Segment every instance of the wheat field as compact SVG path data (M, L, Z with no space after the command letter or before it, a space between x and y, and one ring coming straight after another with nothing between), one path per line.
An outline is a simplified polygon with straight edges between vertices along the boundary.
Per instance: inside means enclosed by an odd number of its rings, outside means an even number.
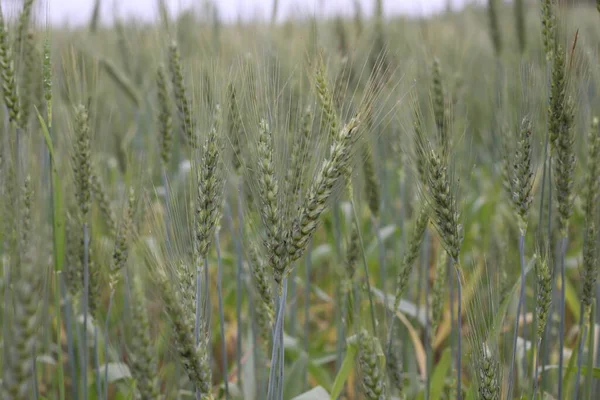
M273 19L230 22L220 20L216 3L171 16L164 0L157 1L161 16L151 23L118 18L110 26L99 21L99 0L88 24L80 27L46 26L44 1L24 0L13 12L0 12L0 76L3 106L0 142L0 397L7 400L244 399L290 400L355 399L595 399L600 388L600 357L598 353L600 208L600 6L564 4L555 0L495 0L425 18L390 17L382 0L374 0L372 18L356 4L353 17L296 16L277 23L277 0L273 1Z

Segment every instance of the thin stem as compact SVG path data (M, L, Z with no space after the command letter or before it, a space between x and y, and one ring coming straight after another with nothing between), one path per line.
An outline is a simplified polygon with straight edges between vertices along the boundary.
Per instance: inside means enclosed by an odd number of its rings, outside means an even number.
M256 398L261 398L264 392L263 388L263 384L261 381L260 372L263 368L259 368L259 358L261 355L259 351L257 332L258 332L255 314L253 293L251 289L250 285L248 285L248 300L249 312L251 320L251 326L250 326L252 338L252 347L253 369L255 376L255 381L256 393L255 391Z
M289 331L292 336L295 336L296 330L297 306L297 286L296 282L297 274L297 270L294 268L290 273L290 295L291 299L290 304L290 310L289 317L290 315L289 327Z
M114 294L114 290L111 290L105 323L105 329L104 352L104 361L105 365L104 372L104 395L105 400L108 400L108 389L109 385L108 378L108 353L109 347L108 343L109 333L109 327L110 317L113 301Z
M336 350L336 370L340 369L342 361L345 339L344 318L345 318L343 306L336 304L336 323L337 327ZM341 256L341 227L339 202L335 201L332 206L333 225L333 229L335 249L336 263L340 266ZM336 280L335 287L336 294L338 298L341 293L341 279Z
M310 303L311 281L312 257L312 240L310 240L308 244L307 252L305 256L305 289L304 298L305 296L304 313L305 316L304 321L304 350L308 358L309 352L309 343L310 321L309 314L310 316ZM309 388L308 387L308 364L304 371L304 377L305 387Z
M562 239L561 243L560 266L560 275L561 283L559 307L560 307L560 316L559 339L559 345L558 382L558 398L562 400L563 388L563 384L562 382L564 358L564 350L565 316L565 283L566 285L565 276L565 255L567 247L567 241L568 239L565 233Z
M362 258L364 270L370 309L371 322L372 324L374 335L377 331L377 326L375 318L375 313L373 300L371 290L369 274L364 245L360 229L358 229L358 235ZM358 227L359 225L359 221L354 202L355 201L351 200L351 205L355 222Z
M509 372L509 381L508 398L511 398L514 381L514 366L516 357L518 333L522 307L524 307L525 287L525 258L524 243L525 239L524 232L522 232L519 237L519 247L520 269L520 292L518 300L516 317L514 331L512 347L511 362Z
M36 347L35 344L32 350L32 357L31 361L32 365L32 380L34 400L38 400L39 398L39 391L37 373L37 362Z
M595 295L596 300L594 304L594 310L592 310L592 316L590 316L590 320L596 319L600 320L600 284L596 282L596 286L595 290L596 296ZM600 346L592 347L596 349L593 356L592 365L598 367L600 366ZM595 380L594 385L594 391L600 391L600 380ZM593 323L589 326L594 326L593 334L591 336L595 341L596 333L595 325Z
M201 319L202 315L206 320L206 313L202 314L202 302L201 298L203 293L202 288L202 269L198 263L196 270L196 294L195 317L194 334L196 346L199 346L200 324ZM195 392L196 400L201 400L201 395L200 391L198 387L196 387ZM204 268L206 271L208 267L207 262L207 256L204 259ZM205 287L208 288L208 283ZM204 323L202 327L206 326Z
M431 332L431 323L429 305L429 248L430 240L429 231L426 227L424 234L424 237L422 265L421 269L424 273L425 309L425 340L426 362L426 373L425 396L425 400L429 400L430 396L430 386L432 362L432 343L435 332Z
M222 358L222 364L224 380L225 399L229 400L230 396L229 394L228 377L228 366L226 346L225 335L225 323L223 303L222 292L222 270L221 253L219 239L219 230L218 227L215 231L215 247L217 255L217 282L218 302L220 326L220 334Z
M55 310L56 314L57 332L57 346L58 378L59 396L59 400L65 400L65 394L64 372L63 363L62 337L61 300L60 285L61 275L61 271L56 271L55 275L54 286Z
M587 373L586 374L585 388L584 399L591 399L592 388L593 378L592 371L594 363L594 357L595 328L594 320L595 316L595 313L593 309L593 303L589 312L589 328L590 330L588 348Z
M457 356L456 360L457 378L457 400L461 400L462 396L461 374L461 370L462 344L461 329L462 313L462 289L460 272L458 267L456 263L454 266L456 275L457 283L458 304L457 305L457 320L456 324L457 330Z
M87 340L88 336L88 312L89 290L89 240L88 225L85 221L83 225L84 245L84 289L82 305L83 311L83 325L84 331L82 339L83 345L83 360L81 368L83 388L83 398L88 400L87 383L88 350Z
M451 346L451 354L453 359L458 359L456 352L457 350L455 344L456 337L455 314L455 309L454 311L455 301L454 286L452 281L452 277L451 270L453 261L452 257L448 257L446 265L446 275L449 279L450 316L451 326L450 340Z
M10 343L11 329L10 315L8 311L12 309L12 302L10 290L11 280L11 269L9 263L3 261L3 283L2 287L4 291L3 301L4 303L2 311L3 321L2 319L3 341L3 350L2 371L10 370L10 347L5 344Z
M243 229L244 224L243 217L243 206L242 202L243 192L243 181L240 179L238 186L237 204L238 210L238 234L236 240L236 322L238 334L236 340L236 356L237 372L238 386L242 388L242 367L241 363L242 349L242 317L241 313L243 292L242 278L243 262L243 251L242 247Z
M100 369L99 356L98 333L99 330L97 325L94 320L94 339L93 343L94 359L95 385L96 389L96 393L97 399L103 399L102 392L102 385Z
M574 395L573 399L578 400L579 398L579 386L581 378L581 371L583 354L583 350L584 350L587 331L587 326L585 326L585 317L590 310L585 308L582 301L580 305L580 310L579 329L582 334L580 342L580 345L578 349L577 366L576 378L574 391Z
M277 315L273 332L273 345L271 359L271 366L269 378L269 384L267 396L267 400L283 400L283 396L279 393L283 390L283 384L282 380L284 372L284 356L283 331L285 307L287 292L287 277L283 279L282 286L282 293L279 297Z
M72 391L71 393L73 400L78 400L79 396L78 385L74 382L77 382L77 371L74 347L73 345L74 341L71 316L72 310L71 303L67 292L66 285L62 276L62 273L58 276L61 293L64 300L64 306L65 324L67 340L68 361L71 373L71 379L73 383L71 386Z
M538 383L539 371L538 373L539 363L540 357L541 343L542 338L540 337L537 342L536 344L535 365L534 371L533 390L533 394L532 399L535 400L537 396Z
M287 295L287 277L284 283L285 286L282 297L283 299L280 318L281 320L281 326L278 331L279 335L278 338L280 346L279 351L278 374L278 400L283 400L283 383L284 375L285 359L284 336L284 329L285 307L285 303Z

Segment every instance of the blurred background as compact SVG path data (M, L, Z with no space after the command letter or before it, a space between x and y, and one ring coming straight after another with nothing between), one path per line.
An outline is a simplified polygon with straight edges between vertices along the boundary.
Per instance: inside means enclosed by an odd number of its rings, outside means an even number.
M208 0L164 0L172 13L193 8L200 12L207 8L207 3L214 3L218 5L218 11L223 21L245 20L261 18L266 19L270 18L274 0L220 0L212 2ZM317 14L321 15L344 14L351 15L356 6L360 6L367 15L372 14L373 0L279 0L278 11L278 19L285 19L292 15L297 16ZM384 2L385 11L387 15L405 15L418 16L429 15L448 9L458 10L470 3L482 3L486 0L389 0ZM47 0L38 2L40 7L47 7L50 21L54 24L60 24L67 23L71 25L85 24L94 8L96 0ZM151 20L157 16L158 0L127 0L123 1L101 1L101 14L103 22L109 22L117 15L123 18L131 16L144 20ZM1 0L3 8L8 15L15 15L21 4L22 0ZM11 13L12 8L15 12Z

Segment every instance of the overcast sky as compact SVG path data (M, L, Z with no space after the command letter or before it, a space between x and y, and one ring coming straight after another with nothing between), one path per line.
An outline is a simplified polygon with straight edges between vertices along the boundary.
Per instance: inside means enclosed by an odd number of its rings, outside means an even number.
M41 12L37 16L46 15L46 8L51 22L60 23L67 21L73 25L87 21L92 11L94 0L36 0ZM352 14L355 0L279 0L279 17L295 15L299 12L306 14L328 14L337 13ZM247 19L259 16L263 18L270 15L273 0L214 0L219 6L221 17L227 20L233 20L240 16ZM146 20L154 18L157 14L157 0L102 0L102 18L105 22L111 19L115 10L122 16L134 15ZM430 14L445 8L448 0L383 0L386 14L406 14L415 15ZM165 0L173 14L194 4L198 7L204 0ZM2 4L5 15L14 15L23 0L0 0ZM365 13L371 12L374 0L359 0ZM458 8L469 0L450 0L454 8Z

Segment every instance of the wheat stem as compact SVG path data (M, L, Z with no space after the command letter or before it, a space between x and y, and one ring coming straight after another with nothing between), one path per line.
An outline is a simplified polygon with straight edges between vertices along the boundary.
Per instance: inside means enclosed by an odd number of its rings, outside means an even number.
M581 373L583 354L583 350L584 350L587 332L587 325L586 327L585 322L589 309L585 308L582 302L580 305L580 315L579 324L581 335L580 341L577 353L577 368L574 389L574 394L573 399L578 400L579 398L579 387L581 379ZM593 349L589 349L589 351L593 351Z
M344 303L336 305L336 328L337 332L336 345L336 370L339 370L342 362L343 350L345 341L344 318ZM333 225L333 229L336 259L337 264L341 261L341 237L342 235L341 230L340 211L339 202L335 201L332 207ZM339 280L336 284L335 288L336 294L339 297L342 291L342 287L341 287L343 280ZM306 285L310 285L309 281Z
M311 281L312 257L312 238L308 244L307 253L305 257L305 291L304 295L305 299L304 310L304 350L307 356L309 356L309 343L310 321L309 314L310 316L310 303ZM309 384L308 379L308 364L304 371L304 377L303 381L306 388Z
M559 309L560 317L560 322L558 336L559 334L559 351L558 374L558 398L562 400L563 390L563 378L564 350L565 320L565 296L566 292L565 269L565 260L568 238L565 234L562 238L560 252L560 280L561 284L560 293Z
M59 400L65 400L65 384L64 379L63 356L62 343L61 339L62 329L61 301L60 284L62 277L61 271L56 271L54 275L54 290L55 306L57 329L57 351L58 373Z
M287 293L287 277L282 280L282 291L277 302L278 304L277 316L273 330L273 343L267 397L268 400L283 400L283 386L284 362L284 354L283 331L285 308Z
M104 355L104 361L105 365L104 372L104 380L103 378L104 386L104 399L108 400L109 383L108 378L108 366L109 350L108 352L109 346L109 331L110 315L112 308L113 302L114 292L112 289L109 296L109 300L105 322L105 332Z
M225 336L225 323L223 302L222 289L222 269L221 254L219 238L219 228L215 229L215 247L217 255L217 282L218 302L220 326L220 334L222 358L222 364L224 380L225 399L229 400L230 396L229 392L228 377L228 366L226 345Z
M103 391L100 368L98 336L99 334L98 324L94 320L94 327L93 334L94 334L93 341L93 345L94 359L93 359L95 379L96 395L96 399L102 399L105 397L102 395Z
M89 290L90 283L89 280L89 241L88 224L84 222L83 227L84 245L83 270L83 278L84 282L83 287L83 299L82 303L83 323L84 332L82 340L83 346L81 373L82 377L83 393L83 398L88 399L87 373L88 359L88 347L87 343L88 333L88 312Z
M592 388L592 384L594 381L592 373L594 361L595 351L594 353L595 345L595 314L594 305L592 305L589 314L589 321L588 321L590 332L589 336L588 349L587 372L585 388L584 394L584 398L591 399Z
M365 275L365 280L367 287L367 291L369 302L371 322L372 324L373 332L377 332L377 326L376 322L375 311L370 282L368 267L362 235L359 229L358 231L359 245L360 245L362 258L363 267ZM359 220L354 201L352 198L350 201L353 214L354 222L359 227Z
M523 232L519 236L519 248L520 270L520 291L518 300L515 325L513 339L511 357L511 362L509 372L509 380L508 399L512 394L513 383L514 377L514 367L516 355L519 326L521 315L525 316L525 307L524 303L525 293L525 287L526 283L525 278L525 238ZM522 307L523 309L523 313L521 313Z
M238 187L237 205L238 209L238 222L239 226L238 231L238 236L236 240L236 294L236 316L237 330L238 334L236 340L236 359L238 374L238 385L242 387L242 372L241 367L242 345L240 332L242 332L242 317L241 313L243 290L242 282L243 264L243 253L242 242L244 221L243 210L243 182L241 178Z
M74 345L75 341L73 335L73 328L71 316L73 310L66 284L61 274L59 277L59 282L61 295L64 300L64 308L65 322L67 345L68 362L70 367L71 379L76 382L77 380L77 364L75 354ZM72 390L71 395L74 400L79 400L79 389L77 384L72 384L71 387Z
M425 340L426 364L425 400L429 400L430 398L432 362L432 348L435 332L433 329L432 322L433 318L429 315L433 313L432 306L429 301L431 289L429 279L429 263L430 258L429 254L430 246L430 231L426 228L424 232L424 236L423 243L420 250L421 254L420 270L423 270L424 279L425 315L425 330L424 334Z
M457 379L457 392L456 396L457 400L461 400L462 396L462 381L461 383L462 369L461 367L462 363L462 336L461 332L462 318L462 286L461 281L460 270L456 261L453 266L455 270L457 285L457 319L456 323L457 343L457 355L456 359Z

